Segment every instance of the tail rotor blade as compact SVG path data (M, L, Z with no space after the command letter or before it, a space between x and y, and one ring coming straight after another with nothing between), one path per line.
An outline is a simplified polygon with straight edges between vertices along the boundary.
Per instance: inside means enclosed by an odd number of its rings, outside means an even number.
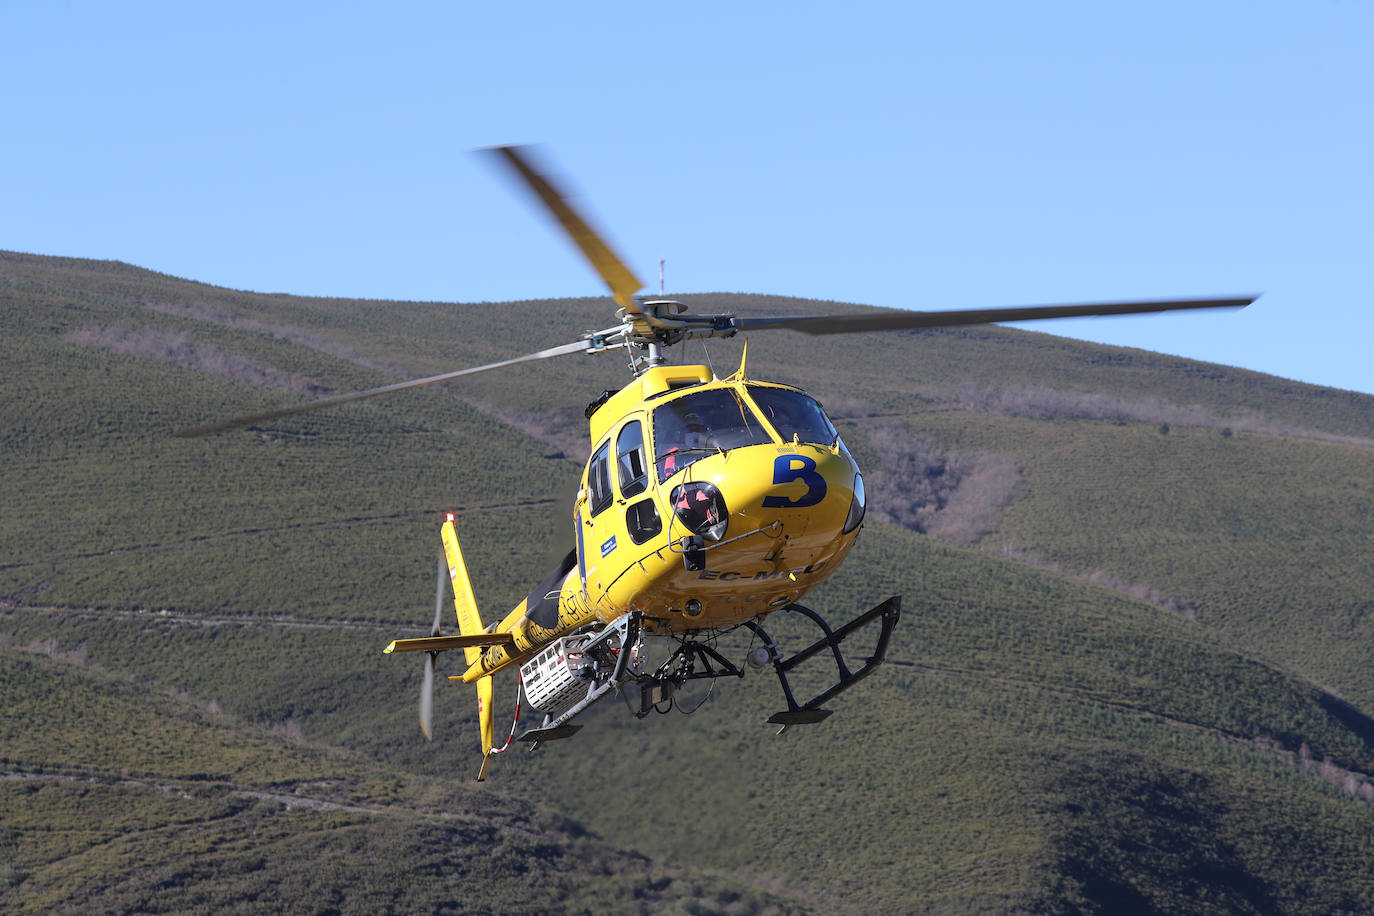
M432 740L432 719L433 691L435 667L435 653L428 653L425 659L425 670L419 709L420 726L427 740Z
M437 652L427 652L425 660L425 667L419 709L420 726L427 740L432 741L432 726L433 692ZM444 556L441 554L438 559L435 605L435 616L431 632L432 637L441 636L441 623L445 594L444 582L446 573Z
M446 569L444 556L440 554L438 560L438 572L436 585L435 614L431 636L441 636L441 623L445 594L444 586Z

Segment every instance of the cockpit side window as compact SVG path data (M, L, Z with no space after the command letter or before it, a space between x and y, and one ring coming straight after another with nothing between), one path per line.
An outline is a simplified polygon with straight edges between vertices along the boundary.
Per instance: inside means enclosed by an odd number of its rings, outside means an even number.
M800 392L787 389L750 385L747 390L766 418L785 442L797 441L829 446L834 444L838 438L838 432L817 402L808 396Z
M617 439L617 453L618 479L621 496L628 499L644 491L647 487L647 474L643 435L641 423L636 420L624 425Z
M659 482L664 481L694 462L715 453L743 446L767 443L771 441L766 429L751 408L732 389L722 388L687 394L657 407L653 413L654 452Z
M587 481L588 495L591 516L595 516L608 507L613 500L610 478L609 455L610 442L606 441L596 452L589 463Z

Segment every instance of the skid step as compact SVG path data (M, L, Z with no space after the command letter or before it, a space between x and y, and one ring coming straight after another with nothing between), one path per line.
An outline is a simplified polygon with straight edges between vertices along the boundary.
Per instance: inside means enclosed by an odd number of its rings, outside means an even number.
M582 725L565 724L546 728L529 728L518 737L519 742L539 743L567 738L580 730Z
M768 723L787 726L818 723L829 717L833 711L825 709L799 709L779 712L769 717Z

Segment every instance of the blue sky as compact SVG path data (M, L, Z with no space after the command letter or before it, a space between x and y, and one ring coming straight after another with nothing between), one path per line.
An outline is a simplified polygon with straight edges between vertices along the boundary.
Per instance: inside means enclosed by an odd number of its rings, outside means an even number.
M1182 3L598 3L156 3L10 0L0 18L0 74L7 89L0 166L0 249L118 260L195 280L247 290L396 299L487 301L601 294L602 285L555 230L472 149L500 142L539 142L619 251L652 289L664 257L670 292L765 292L892 307L931 309L1263 292L1245 312L1044 323L1039 330L1189 356L1374 393L1370 294L1374 231L1374 5L1362 1Z

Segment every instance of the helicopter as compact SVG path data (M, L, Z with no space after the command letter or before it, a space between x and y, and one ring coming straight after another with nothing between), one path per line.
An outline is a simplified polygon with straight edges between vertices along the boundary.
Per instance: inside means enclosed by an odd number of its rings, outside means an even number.
M496 146L486 150L556 221L607 286L616 308L615 323L558 346L479 366L300 403L181 431L177 436L197 437L525 363L582 353L626 352L632 380L617 390L606 390L586 407L590 450L570 512L576 546L499 623L483 624L457 535L455 512L441 522L434 622L429 637L396 639L382 651L426 653L419 716L425 737L431 736L435 665L441 652L462 651L466 669L448 679L475 686L482 757L477 780L485 779L493 759L519 741L533 746L570 737L582 727L574 720L607 696L623 693L638 718L669 705L687 685L772 667L787 706L767 719L781 730L822 722L833 712L824 706L880 667L901 612L901 596L892 596L837 627L799 601L840 567L863 527L867 502L862 473L821 403L798 387L748 377L746 342L738 371L723 378L704 365L669 365L664 351L686 341L784 329L814 335L937 328L1047 319L1245 307L1258 296L1089 303L943 311L897 311L807 316L697 315L679 300L641 296L643 285L554 182L529 146ZM784 611L816 626L818 637L788 655L762 625L764 618ZM492 703L494 675L517 671L516 709L509 736L497 746ZM832 683L800 701L789 675L819 654L836 666ZM736 632L750 636L750 648L738 662L718 650L720 636ZM459 633L444 635L441 628L447 591L451 588ZM664 662L649 666L648 637L666 639L671 649ZM870 652L859 660L845 657L845 644L862 631ZM526 704L542 716L522 730L520 711Z

